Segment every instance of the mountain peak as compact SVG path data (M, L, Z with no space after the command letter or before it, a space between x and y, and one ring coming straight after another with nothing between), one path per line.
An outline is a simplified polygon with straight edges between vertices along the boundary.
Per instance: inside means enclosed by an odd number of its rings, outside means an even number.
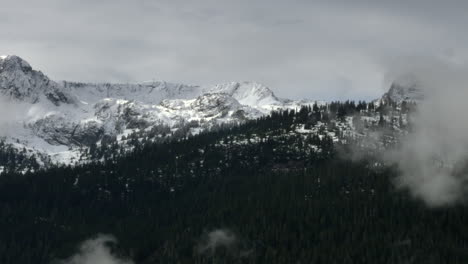
M373 101L378 105L390 105L394 104L398 105L404 102L410 102L417 103L423 101L425 98L424 86L421 81L416 75L409 73L397 76L393 79L387 92L386 92L379 98Z
M15 71L19 70L23 72L28 72L32 71L32 68L29 63L20 57L15 55L4 55L0 56L0 71Z
M404 79L400 79L393 82L392 83L388 91L384 94L380 100L384 104L388 104L395 103L399 104L404 101L409 102L415 102L420 101L424 99L424 95L423 90L421 86L417 80L413 78L406 78Z
M257 106L261 104L275 104L279 102L279 99L275 95L272 90L263 84L251 81L246 81L242 82L231 82L217 85L206 92L213 93L225 93L231 96L237 100L242 104L252 106Z
M53 81L52 81L45 75L42 72L34 70L29 63L20 57L15 55L7 55L0 58L0 94L16 100L25 101L32 103L36 103L43 97L44 97L57 106L61 103L72 103L74 99L62 91L62 87Z

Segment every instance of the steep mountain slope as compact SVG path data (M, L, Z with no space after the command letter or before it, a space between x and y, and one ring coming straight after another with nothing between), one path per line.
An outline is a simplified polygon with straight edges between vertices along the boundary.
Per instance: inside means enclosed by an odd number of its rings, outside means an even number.
M294 101L277 98L268 87L254 82L230 83L202 87L158 81L133 84L119 84L103 83L99 84L71 82L54 82L41 72L35 70L24 60L17 56L1 56L0 63L0 99L14 105L10 112L14 112L15 118L1 123L0 136L8 145L21 149L25 148L30 155L52 158L52 162L71 163L77 162L83 151L109 137L119 139L131 133L153 131L162 125L169 127L171 134L189 124L191 128L184 133L193 134L219 123L235 123L256 118L269 113L272 109L289 108L296 108L306 104L312 104L312 101ZM153 136L162 136L153 133Z

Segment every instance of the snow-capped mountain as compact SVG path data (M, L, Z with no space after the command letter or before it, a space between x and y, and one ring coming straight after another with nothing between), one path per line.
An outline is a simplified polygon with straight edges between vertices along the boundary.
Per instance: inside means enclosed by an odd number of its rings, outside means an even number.
M280 105L284 104L284 100L277 98L271 90L267 87L261 84L253 82L245 82L241 83L235 82L231 82L233 83L219 84L212 88L207 91L209 93L223 93L228 95L232 97L242 104L254 107L258 106L275 105Z
M0 137L19 149L26 148L28 152L45 154L51 157L53 162L70 163L76 162L80 152L107 137L122 138L130 133L149 131L161 125L169 127L173 132L191 122L191 130L187 133L197 133L202 129L216 124L238 122L259 117L279 108L297 108L305 104L313 104L313 101L295 101L277 98L267 86L253 82L235 82L210 86L196 86L158 81L129 84L62 82L52 81L43 73L32 68L29 63L17 56L0 56L0 94L5 101L13 105L15 119L0 123Z

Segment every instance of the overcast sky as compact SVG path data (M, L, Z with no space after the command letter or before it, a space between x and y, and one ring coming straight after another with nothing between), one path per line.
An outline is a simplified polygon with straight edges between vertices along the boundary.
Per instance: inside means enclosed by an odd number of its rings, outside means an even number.
M55 80L130 82L144 81L153 79L204 85L233 81L253 80L266 84L281 97L321 99L372 99L381 95L388 85L387 72L392 71L397 59L400 63L415 57L430 56L464 64L468 54L468 35L466 29L468 22L468 1L402 0L335 1L291 0L126 0L59 0L23 1L0 0L0 54L17 54Z

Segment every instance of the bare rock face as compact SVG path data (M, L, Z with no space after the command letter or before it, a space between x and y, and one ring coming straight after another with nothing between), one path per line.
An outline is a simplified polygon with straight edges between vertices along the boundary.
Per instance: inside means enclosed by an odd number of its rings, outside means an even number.
M80 146L89 146L95 143L100 140L105 136L104 129L101 124L95 121L91 121L81 125L77 125L71 135L71 143Z
M93 121L78 124L67 120L64 117L52 115L39 120L32 124L30 126L34 133L36 135L52 145L64 145L72 147L75 146L89 146L101 139L104 134L104 130L101 123Z
M205 94L197 98L192 105L192 107L195 111L204 113L205 117L210 117L215 115L226 116L231 109L236 109L240 107L240 105L238 101L226 94L222 93L215 93L211 94Z

